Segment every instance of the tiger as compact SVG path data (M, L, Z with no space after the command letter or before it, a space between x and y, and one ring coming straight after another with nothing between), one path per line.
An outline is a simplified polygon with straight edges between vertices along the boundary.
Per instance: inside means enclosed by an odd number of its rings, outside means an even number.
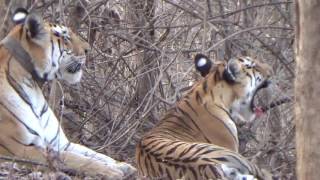
M121 179L130 174L134 173L136 170L133 166L124 162L117 161L112 158L79 144L70 142L66 136L56 116L45 98L41 88L43 83L56 79L65 81L70 84L74 84L79 82L83 73L81 68L85 65L86 55L90 47L88 43L83 40L69 28L65 26L44 21L42 17L34 12L28 12L26 9L18 8L13 15L12 19L16 25L0 43L0 155L32 160L39 162L46 163L48 151L56 153L67 168L73 169L93 175L100 174L110 179Z
M196 54L194 60L196 69L203 77L171 108L166 112L164 116L154 128L143 136L136 146L136 161L138 172L140 176L152 179L183 179L187 180L206 179L221 179L234 180L273 179L273 176L267 171L258 167L239 154L238 149L239 143L236 126L233 120L234 114L241 115L237 110L245 111L246 115L242 118L250 118L248 112L254 116L255 105L253 104L255 94L262 89L268 87L272 71L270 66L251 57L237 57L233 58L228 61L219 61L213 62L205 54Z

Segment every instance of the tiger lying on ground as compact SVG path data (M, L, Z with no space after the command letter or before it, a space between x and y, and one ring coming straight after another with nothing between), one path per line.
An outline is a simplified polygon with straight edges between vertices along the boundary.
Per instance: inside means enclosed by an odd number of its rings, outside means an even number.
M87 43L83 41L68 28L63 26L44 22L41 17L33 13L28 13L27 10L20 8L14 14L13 19L17 24L12 30L7 37L1 41L0 46L0 154L12 156L45 162L46 149L49 148L58 153L68 168L72 168L86 172L90 174L102 174L107 176L111 179L119 179L126 175L133 173L136 169L128 164L116 161L109 157L99 153L79 144L71 143L65 135L55 115L48 105L39 85L46 81L54 79L61 79L71 83L75 83L79 82L82 75L81 67L85 64L85 54L89 47Z
M240 112L232 112L232 110L245 109L252 114L254 108L253 101L255 94L261 89L267 87L269 81L268 79L271 73L271 68L266 64L257 61L249 57L241 57L232 59L227 62L222 62L212 63L205 55L199 54L195 56L196 68L204 77L201 81L194 85L190 92L177 102L175 106L168 111L157 126L144 136L138 144L136 150L136 161L139 173L141 176L153 179L188 179L192 180L201 179L217 179L240 180L267 179L272 179L272 177L268 172L259 169L238 153L238 142L237 129L233 121L231 113L242 113ZM244 106L240 108L237 106Z

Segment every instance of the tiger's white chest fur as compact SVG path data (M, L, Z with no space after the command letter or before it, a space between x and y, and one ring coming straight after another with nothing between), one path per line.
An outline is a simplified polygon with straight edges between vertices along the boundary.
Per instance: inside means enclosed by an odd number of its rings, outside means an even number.
M58 130L60 129L59 123L55 116L53 112L48 105L48 104L36 82L31 78L33 77L21 68L18 63L14 61L9 62L14 64L10 67L17 67L14 69L9 69L7 76L8 76L8 83L13 87L9 90L2 90L6 92L4 97L2 97L2 101L7 104L8 107L20 121L23 121L27 127L32 127L32 131L36 131L38 135L31 133L25 133L21 140L25 144L32 144L38 147L46 147L54 138L57 139L57 143L59 143L61 147L65 146L69 142L65 136L62 131L58 134L59 138L55 138L56 135ZM26 127L21 127L19 128L23 129ZM53 148L57 151L59 149Z

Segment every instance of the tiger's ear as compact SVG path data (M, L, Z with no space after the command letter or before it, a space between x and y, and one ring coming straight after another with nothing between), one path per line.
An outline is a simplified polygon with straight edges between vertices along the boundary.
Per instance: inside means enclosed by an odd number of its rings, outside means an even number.
M24 27L26 30L28 38L29 37L34 41L39 41L44 39L42 38L47 38L48 36L48 34L45 29L45 25L43 19L38 15L34 13L28 15L25 21L25 25Z
M206 56L202 54L197 54L195 57L194 61L195 63L196 70L200 72L201 76L205 77L210 71L211 67L212 67L212 63L210 59Z
M236 83L238 76L239 78L240 72L240 67L236 60L234 58L230 60L229 60L226 65L226 67L223 73L223 77L229 84L233 84Z
M26 9L22 8L17 8L14 13L12 17L12 19L15 24L20 24L24 23L29 13Z

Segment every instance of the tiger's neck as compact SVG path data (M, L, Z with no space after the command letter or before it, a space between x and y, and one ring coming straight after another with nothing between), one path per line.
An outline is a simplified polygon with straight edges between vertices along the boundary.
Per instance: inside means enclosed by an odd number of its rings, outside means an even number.
M222 81L220 73L215 73L201 81L198 85L195 85L191 92L178 102L176 107L170 110L160 123L159 128L155 128L157 132L165 136L186 141L195 142L201 142L214 144L220 146L236 151L238 151L239 144L237 130L236 126L231 117L229 110L236 97L225 81Z
M22 99L25 103L29 105L35 114L35 115L40 117L43 106L47 106L47 104L42 92L42 91L38 84L33 78L31 74L23 67L22 66L13 56L9 55L7 58L3 58L4 62L1 63L5 64L5 68L6 67L3 71L7 83L13 88L11 94L16 94L16 97ZM1 47L1 51L7 51L7 49Z
M201 142L215 144L238 152L238 139L236 126L229 113L229 109L232 101L230 94L224 90L223 92L213 94L209 92L202 94L203 92L196 88L194 92L190 94L177 103L176 107L172 108L162 120L157 128L153 129L153 133L160 133L163 137L191 142ZM229 103L225 103L221 99L225 99ZM227 94L229 94L227 97L223 97Z

